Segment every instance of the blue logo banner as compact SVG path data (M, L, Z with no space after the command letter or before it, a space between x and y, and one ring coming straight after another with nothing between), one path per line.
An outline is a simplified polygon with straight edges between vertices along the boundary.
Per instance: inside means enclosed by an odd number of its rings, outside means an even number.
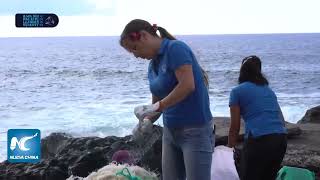
M41 137L40 130L38 129L10 129L8 130L7 139L7 158L9 162L14 163L23 162L32 163L36 163L40 161L41 157L41 147L40 143Z
M41 13L43 14L37 14L27 13L25 14L16 14L15 17L15 23L16 27L31 28L50 28L55 27L58 25L59 21L59 19L57 15L55 14L47 14Z

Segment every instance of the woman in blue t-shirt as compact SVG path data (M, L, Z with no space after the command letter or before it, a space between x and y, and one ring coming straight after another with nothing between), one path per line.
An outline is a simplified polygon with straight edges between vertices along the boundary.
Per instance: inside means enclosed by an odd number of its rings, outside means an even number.
M142 110L145 115L142 119L142 130L157 120L159 116L156 112L162 112L164 128L163 128L162 151L162 174L164 180L186 180L210 180L210 173L213 148L213 135L212 116L210 110L208 92L202 70L190 48L183 42L177 40L163 28L149 23L143 20L135 19L127 24L121 35L120 45L135 56L144 59L150 60L148 71L148 77L150 89L152 96L152 104L143 106ZM159 30L160 36L157 33Z
M229 132L228 146L233 148L236 144L238 138L240 126L240 118L242 117L245 123L245 139L242 158L240 163L241 167L240 174L242 180L270 180L275 179L286 151L287 142L286 141L286 130L283 116L275 94L268 85L268 81L261 72L261 60L256 56L250 56L243 59L238 80L239 85L231 90L229 103L231 119L231 124Z

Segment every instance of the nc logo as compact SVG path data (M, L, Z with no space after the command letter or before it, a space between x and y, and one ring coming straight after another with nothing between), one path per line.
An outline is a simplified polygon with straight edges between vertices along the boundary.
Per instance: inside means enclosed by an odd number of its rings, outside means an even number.
M26 162L35 163L40 161L41 157L41 146L40 142L41 138L40 130L36 129L9 129L8 131L7 144L7 157L8 161L12 163L21 162Z
M14 150L18 144L19 149L23 151L27 151L31 149L26 147L25 146L26 141L27 141L37 136L38 134L39 133L34 134L36 135L23 137L19 140L21 141L18 141L17 137L13 137L11 140L10 147L11 150Z
M161 71L164 73L166 73L167 69L166 63L165 65L164 63L161 67Z

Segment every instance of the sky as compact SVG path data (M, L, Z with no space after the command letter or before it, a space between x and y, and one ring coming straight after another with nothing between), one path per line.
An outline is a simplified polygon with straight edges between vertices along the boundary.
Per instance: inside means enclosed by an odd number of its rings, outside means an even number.
M150 0L1 0L0 13L0 37L25 37L48 36L116 36L120 35L125 25L131 20L137 18L147 20L152 24L154 23L165 28L171 33L175 35L202 34L250 34L273 33L320 33L320 13L319 9L320 5L320 0L156 0L158 1ZM53 13L59 16L59 24L54 28L15 28L15 13Z

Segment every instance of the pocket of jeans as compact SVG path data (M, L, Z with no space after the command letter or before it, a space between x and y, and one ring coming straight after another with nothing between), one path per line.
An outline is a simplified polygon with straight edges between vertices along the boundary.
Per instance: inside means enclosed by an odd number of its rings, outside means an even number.
M184 129L183 132L182 131L184 137L198 137L205 134L205 129L203 128L187 128L189 129Z
M189 128L183 130L183 134L186 136L194 137L195 136L209 136L207 135L212 134L213 130L212 127L206 126L205 127L201 127Z
M212 146L212 132L210 135L209 131L210 131L208 127L204 127L200 128L189 128L184 130L183 133L182 138L183 136L184 147L187 147L188 150L193 151L211 152L213 151Z

